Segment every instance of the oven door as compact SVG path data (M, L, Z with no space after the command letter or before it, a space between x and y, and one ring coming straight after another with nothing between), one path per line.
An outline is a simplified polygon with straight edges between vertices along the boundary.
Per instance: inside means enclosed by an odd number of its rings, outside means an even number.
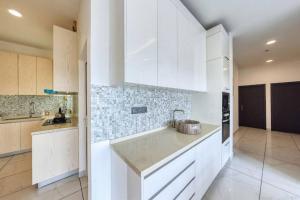
M229 132L230 126L230 120L228 119L226 119L222 121L222 143L223 143L228 139L230 135L230 130Z

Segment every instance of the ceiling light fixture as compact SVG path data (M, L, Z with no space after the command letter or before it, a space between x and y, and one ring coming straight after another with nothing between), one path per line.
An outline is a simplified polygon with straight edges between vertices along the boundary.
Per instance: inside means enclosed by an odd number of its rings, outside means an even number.
M266 60L266 63L270 63L274 61L271 59L270 60Z
M16 17L19 17L20 18L24 16L18 11L14 9L8 9L8 12L12 15Z
M276 40L271 40L265 43L268 45L271 45L277 42Z

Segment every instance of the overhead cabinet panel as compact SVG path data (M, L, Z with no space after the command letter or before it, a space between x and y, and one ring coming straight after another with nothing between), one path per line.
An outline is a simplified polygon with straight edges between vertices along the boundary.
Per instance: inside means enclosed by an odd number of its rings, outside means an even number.
M125 44L126 48L125 53L126 57L125 64L125 82L135 83L149 85L157 85L157 0L126 0L125 23Z
M18 55L14 53L12 53L0 51L0 95L17 95L18 93Z
M178 46L177 37L178 37L177 30L177 8L171 0L164 0L162 1L158 1L158 86L177 88L177 74L178 70L177 57Z
M37 93L36 82L37 84L37 74L36 61L36 57L32 56L24 55L19 55L19 95L36 95Z
M202 91L206 91L206 31L201 25L185 7L180 0L128 0L124 1L112 0L109 6L110 10L109 17L109 36L110 44L107 48L109 60L107 63L99 64L103 72L101 79L104 85L111 86L120 83L131 83L189 90ZM103 29L107 28L103 22Z
M53 72L52 61L48 59L44 58L39 58L38 56L37 61L37 95L44 95L44 89L52 89L53 87Z
M177 12L178 26L178 80L179 88L182 89L193 89L194 83L194 67L195 59L193 55L194 55L194 42L195 32L191 22L188 19L182 12Z
M76 33L66 29L54 25L53 30L53 87L55 90L69 92L78 92L78 66L77 61L78 63L77 54L77 38Z

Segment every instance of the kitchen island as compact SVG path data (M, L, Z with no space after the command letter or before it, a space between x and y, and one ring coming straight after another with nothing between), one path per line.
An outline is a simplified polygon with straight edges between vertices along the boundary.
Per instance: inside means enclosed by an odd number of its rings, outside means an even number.
M38 184L38 187L41 187L76 173L78 173L78 132L77 119L73 117L71 123L56 124L52 125L42 126L38 129L31 133L32 137L32 184Z
M200 199L204 194L219 172L222 167L222 151L221 128L218 126L207 124L202 124L202 129L200 134L196 135L187 135L179 133L174 128L168 128L125 140L114 140L111 145L112 149L112 199L135 199L139 200L148 199L174 199L175 197L179 199Z

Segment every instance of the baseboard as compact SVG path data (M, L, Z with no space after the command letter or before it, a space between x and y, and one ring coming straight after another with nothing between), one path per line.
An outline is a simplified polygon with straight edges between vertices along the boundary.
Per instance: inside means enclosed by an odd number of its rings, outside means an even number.
M27 150L23 150L11 152L2 154L0 154L0 158L11 156L12 156L25 153L31 152L31 149L25 149Z
M45 181L43 181L37 184L37 188L41 188L45 186L58 181L63 179L77 174L78 176L78 169L71 171L55 177L49 179Z
M83 171L79 171L79 177L82 177L87 176L87 171L85 170L81 170Z

